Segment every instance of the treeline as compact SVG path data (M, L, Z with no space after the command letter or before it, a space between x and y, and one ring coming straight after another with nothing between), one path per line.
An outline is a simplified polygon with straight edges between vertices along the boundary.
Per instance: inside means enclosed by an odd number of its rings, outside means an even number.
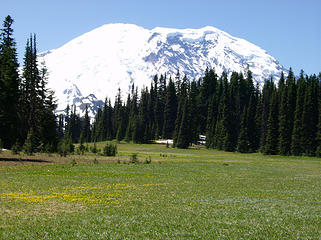
M47 88L47 79L48 77L47 70L44 64L38 64L37 57L36 36L31 35L27 42L25 50L24 63L21 76L19 73L19 67L16 50L16 44L13 38L13 30L12 28L13 20L9 15L4 19L3 27L0 31L0 134L0 139L1 147L19 149L23 148L26 152L31 153L37 151L56 151L58 142L57 131L56 117L54 113L56 106L53 96L53 92Z
M281 76L276 86L273 79L266 80L262 88L254 84L252 74L250 70L245 74L233 72L229 78L225 72L219 77L213 69L207 69L203 78L197 81L190 81L185 77L181 78L179 71L173 80L165 75L155 76L149 88L143 88L139 94L134 85L125 102L123 101L119 90L113 107L110 100L106 99L104 109L99 109L91 128L88 127L88 119L81 124L82 128L78 128L77 136L84 135L88 141L100 141L116 139L141 143L148 143L155 139L161 138L174 140L174 147L185 148L198 143L200 133L206 135L206 146L226 151L255 152L260 151L267 154L321 156L321 75L306 76L303 71L297 80L291 69L287 77ZM69 127L72 122L66 122ZM81 119L78 115L77 119Z

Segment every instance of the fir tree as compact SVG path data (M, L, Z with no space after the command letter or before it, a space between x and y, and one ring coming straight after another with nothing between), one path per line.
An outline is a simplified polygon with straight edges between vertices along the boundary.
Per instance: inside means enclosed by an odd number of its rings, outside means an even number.
M321 84L319 84L319 100L318 123L317 129L316 142L316 151L315 155L318 157L321 157ZM319 83L321 80L321 73L319 76Z
M3 143L5 148L10 148L16 141L20 136L19 131L23 128L19 123L18 113L19 95L19 86L18 63L16 49L16 44L12 36L13 32L12 25L14 21L10 16L7 16L4 21L3 26L1 30L0 40L0 130L1 134L0 137Z
M250 97L249 105L247 109L246 122L247 138L248 136L249 147L248 152L254 152L258 150L259 144L258 145L259 137L259 132L256 120L256 110L257 102L255 94Z
M175 123L177 112L177 99L176 94L175 85L171 78L170 77L168 88L167 86L166 102L164 110L164 120L162 137L166 139L169 139L173 137L173 133L175 128Z
M312 156L315 154L317 142L316 141L317 131L318 113L318 109L319 93L318 95L319 87L318 78L314 75L308 79L306 90L305 93L303 108L303 118L302 122L303 128L303 135L304 149L303 153L308 156Z
M249 152L250 148L250 144L249 140L248 131L247 112L248 111L244 108L241 119L241 126L240 133L239 135L237 148L239 152L244 153L245 153Z
M91 141L90 136L91 138L90 123L90 118L88 114L88 105L86 104L85 110L85 114L82 121L82 131L81 131L84 142L89 142Z
M224 91L222 97L222 105L223 103L222 110L222 124L223 128L222 133L224 134L223 141L223 149L226 151L234 151L236 146L235 139L236 132L232 130L235 130L233 123L234 123L231 110L231 104L229 92L229 85L227 81L227 76L224 81Z
M197 144L197 143L199 139L198 124L199 124L198 119L198 110L197 106L199 105L199 100L198 96L199 94L199 90L195 81L192 81L191 84L189 94L189 100L190 118L190 122L191 138L191 142L195 144Z
M189 118L188 101L187 97L184 102L183 112L182 114L182 118L180 122L179 133L178 131L177 139L175 143L175 146L179 148L188 148L188 147L190 143L190 137Z
M296 104L296 108L294 114L294 125L292 135L291 152L292 154L297 156L302 154L304 149L303 134L303 117L302 119L303 111L304 99L305 93L305 89L306 83L303 71L301 71L300 77L298 80L297 87Z
M264 150L266 142L267 130L268 132L267 124L270 110L270 106L272 94L275 88L272 77L270 80L265 81L262 91L262 95L260 105L261 103L261 112L259 120L260 126L260 151L264 152Z
M37 146L36 147L37 142L34 134L33 128L32 130L32 127L28 133L26 140L23 146L23 148L26 153L26 154L31 155L35 152L36 152L37 148L36 150Z
M267 124L267 132L266 143L264 149L264 154L268 154L273 155L278 154L278 134L279 136L278 127L278 111L279 113L278 104L278 95L276 90L275 90L272 95L270 106L269 116Z
M279 119L280 117L279 134L279 151L281 155L289 155L291 151L291 137L293 129L293 117L295 109L296 91L296 87L294 75L291 68L290 69L289 74L287 78L286 84L281 90L280 95L281 97Z
M58 142L56 117L54 113L56 106L53 92L47 88L48 71L44 63L41 64L41 68L39 69L37 58L36 36L34 35L29 38L27 42L22 76L21 99L21 121L23 129L22 131L23 138L26 138L28 132L32 129L37 146L41 146L38 149L43 151L50 148L55 149Z

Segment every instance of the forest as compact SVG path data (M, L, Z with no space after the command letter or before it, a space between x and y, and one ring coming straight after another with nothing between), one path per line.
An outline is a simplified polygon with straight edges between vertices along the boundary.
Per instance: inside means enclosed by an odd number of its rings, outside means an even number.
M244 74L236 72L217 74L214 69L206 69L204 76L199 79L189 79L178 71L175 77L160 73L152 79L150 87L139 88L133 84L132 89L126 100L122 99L122 94L120 88L112 106L111 98L106 98L104 107L98 110L94 120L90 120L87 108L84 117L79 116L74 106L67 106L64 115L55 116L56 105L53 91L47 88L48 73L45 64L37 62L37 43L35 35L31 35L26 44L22 73L20 75L12 26L14 20L9 16L4 20L0 41L0 147L9 148L18 151L22 149L27 153L60 151L64 147L73 152L72 143L79 143L112 140L140 143L151 143L156 139L173 139L173 147L186 148L199 142L199 135L206 135L206 147L232 152L236 151L244 153L259 151L266 154L321 156L321 74L307 76L303 70L297 78L291 68L278 79L267 79L262 87L256 84L249 68Z

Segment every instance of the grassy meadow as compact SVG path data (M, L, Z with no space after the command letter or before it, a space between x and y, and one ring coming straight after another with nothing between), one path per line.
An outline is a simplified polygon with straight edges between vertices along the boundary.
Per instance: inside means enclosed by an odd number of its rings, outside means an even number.
M53 155L49 156L45 154L29 157L22 155L16 156L6 152L0 153L0 239L321 239L321 160L316 158L297 157L266 156L259 154L251 154L229 153L202 148L184 150L168 148L164 145L139 145L122 143L118 145L118 155L114 157L105 157L89 154L82 156L74 155L63 158ZM137 154L138 160L142 163L128 163L133 153ZM146 159L153 160L149 165L145 163ZM105 143L98 143L96 147L103 147ZM14 157L14 161L9 160Z

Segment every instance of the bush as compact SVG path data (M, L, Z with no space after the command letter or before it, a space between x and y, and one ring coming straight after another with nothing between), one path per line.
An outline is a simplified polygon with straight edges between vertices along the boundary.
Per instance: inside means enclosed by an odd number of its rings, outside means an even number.
M61 156L65 157L69 154L74 152L74 145L72 143L71 137L67 135L59 142L58 147L58 152L60 155Z
M150 164L152 160L151 161L151 156L147 156L149 157L145 159L145 164Z
M92 153L96 154L98 152L97 148L96 143L95 141L94 144L90 149Z
M138 163L139 162L137 157L137 153L132 153L130 157L130 162L133 163Z
M106 156L116 156L117 152L117 146L116 144L108 143L107 143L103 149L103 155Z
M20 150L20 148L21 150L20 145L18 141L11 147L11 150L12 154L16 154L14 155L18 154L18 153Z
M27 136L27 138L23 146L23 148L24 150L27 155L33 155L34 152L36 152L35 139L34 133L32 128L31 128Z
M85 145L82 144L84 143L80 143L79 147L78 148L80 154L83 155L84 155L85 149L86 149Z
M73 158L71 161L71 165L73 166L77 165L77 163L75 159Z

